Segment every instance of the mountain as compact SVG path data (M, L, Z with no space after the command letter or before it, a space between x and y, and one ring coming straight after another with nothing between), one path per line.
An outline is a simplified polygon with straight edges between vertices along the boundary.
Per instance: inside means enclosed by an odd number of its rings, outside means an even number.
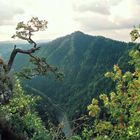
M135 44L117 41L100 36L91 36L78 31L71 34L57 39L47 43L43 43L39 44L41 46L41 50L37 54L37 55L46 57L49 64L59 67L61 71L63 71L65 76L63 81L56 81L53 76L49 75L46 79L46 77L36 77L29 81L24 81L24 85L25 84L42 92L50 98L54 103L59 105L68 115L71 119L79 116L86 111L86 107L90 102L93 97L97 97L101 91L106 93L114 88L114 84L110 80L105 78L104 75L107 71L111 71L114 64L118 64L122 67L124 71L131 68L127 63L129 60L128 52ZM14 64L15 69L19 69L31 65L27 61L28 57L25 57L25 55L18 55Z

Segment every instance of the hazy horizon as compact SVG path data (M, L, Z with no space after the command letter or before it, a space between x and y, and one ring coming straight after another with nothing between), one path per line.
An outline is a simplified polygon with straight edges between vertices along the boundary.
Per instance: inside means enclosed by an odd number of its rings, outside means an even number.
M48 40L50 39L36 39L34 40L38 43L45 43L53 41L57 39L62 38L68 35L70 35L76 32L81 32L86 35L89 35L95 37L101 36L109 39L119 41L129 43L127 42L131 42L131 40L126 41L128 40L123 40L115 39L101 35L94 35L90 34L80 31L74 31L68 34L59 36L55 38ZM13 44L18 43L25 44L29 44L27 41L19 39L12 39L10 40L0 40L0 43L9 43L7 42L11 43L15 43Z

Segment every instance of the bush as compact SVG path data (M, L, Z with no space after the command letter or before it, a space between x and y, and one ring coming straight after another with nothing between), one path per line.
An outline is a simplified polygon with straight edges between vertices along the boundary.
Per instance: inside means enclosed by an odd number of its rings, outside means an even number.
M9 128L15 133L19 134L24 134L24 137L26 137L26 139L37 140L50 140L52 137L52 132L51 132L44 127L42 120L38 116L34 109L35 103L39 98L38 97L34 97L30 95L24 95L24 92L22 88L18 79L16 79L15 86L13 91L13 95L12 97L7 104L3 105L0 106L0 120L4 120L8 125Z

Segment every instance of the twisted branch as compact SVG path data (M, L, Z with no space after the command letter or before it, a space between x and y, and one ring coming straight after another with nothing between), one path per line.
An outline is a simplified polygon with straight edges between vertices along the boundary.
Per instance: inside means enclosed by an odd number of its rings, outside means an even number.
M15 45L13 50L10 56L7 66L7 71L9 72L10 71L13 64L15 58L17 54L18 53L31 55L31 54L36 52L36 51L40 49L40 47L35 48L37 47L35 47L28 50L24 50L22 49L16 48L16 45Z

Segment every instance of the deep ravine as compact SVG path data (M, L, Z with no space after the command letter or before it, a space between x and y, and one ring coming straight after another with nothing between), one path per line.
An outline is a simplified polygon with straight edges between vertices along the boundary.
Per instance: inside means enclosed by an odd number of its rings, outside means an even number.
M59 124L63 125L62 131L67 139L68 137L72 136L72 129L69 121L67 115L63 109L62 111L62 108L58 105L54 103L53 102L50 97L49 97L42 92L34 88L29 86L30 85L26 85L25 87L32 90L33 91L37 93L41 96L47 100L45 101L49 101L50 104L51 102L52 107L54 107L56 111L54 111L58 113L54 115L56 115L58 120L56 120L60 123Z

